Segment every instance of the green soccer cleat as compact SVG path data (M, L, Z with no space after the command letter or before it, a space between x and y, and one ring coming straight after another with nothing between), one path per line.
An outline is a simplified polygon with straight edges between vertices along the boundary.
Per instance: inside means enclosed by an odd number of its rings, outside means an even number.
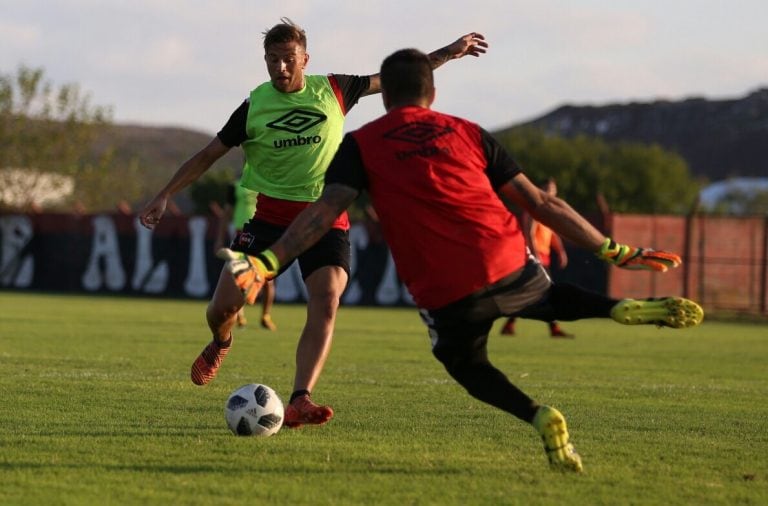
M541 436L551 468L560 471L583 472L581 457L575 452L574 446L569 442L569 436L564 416L557 409L547 406L541 406L537 411L532 423Z
M674 328L684 328L696 326L702 322L704 315L704 311L696 302L680 297L667 297L665 298L650 298L641 300L629 299L624 299L618 302L611 310L611 318L617 322L628 325L651 324Z

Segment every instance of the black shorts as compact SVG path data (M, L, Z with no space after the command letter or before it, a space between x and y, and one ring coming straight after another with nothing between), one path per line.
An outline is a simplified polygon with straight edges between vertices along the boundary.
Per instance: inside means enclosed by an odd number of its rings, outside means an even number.
M327 266L337 266L343 268L348 276L350 272L350 245L348 231L337 229L331 229L316 243L297 258L303 279L305 279L317 269ZM242 231L237 233L231 245L231 249L253 255L257 254L269 247L282 236L287 227L280 226L257 220L251 220L245 224ZM280 274L288 269L293 262L292 261L280 267Z
M524 314L546 299L552 286L551 280L540 263L530 259L523 268L480 290L458 301L437 309L430 310L420 309L420 316L429 329L429 333L434 347L438 340L463 341L474 340L488 334L495 320L500 317Z

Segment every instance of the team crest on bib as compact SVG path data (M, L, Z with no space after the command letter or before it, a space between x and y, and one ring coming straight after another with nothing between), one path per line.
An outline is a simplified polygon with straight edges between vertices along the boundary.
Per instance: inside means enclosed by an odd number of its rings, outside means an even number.
M247 232L243 232L238 235L236 240L236 244L241 247L249 247L254 243L255 237L251 234Z

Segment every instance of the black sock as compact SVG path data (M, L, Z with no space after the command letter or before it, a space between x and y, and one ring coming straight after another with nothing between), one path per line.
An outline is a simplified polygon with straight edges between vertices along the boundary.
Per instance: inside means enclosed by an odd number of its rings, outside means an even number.
M610 310L618 301L598 293L587 290L575 285L564 283L554 285L550 295L549 304L552 310L552 320L571 321L587 318L610 318Z
M504 374L487 361L467 364L458 368L452 368L449 372L454 379L466 389L468 393L477 399L503 410L526 422L531 423L539 406L536 402L509 381Z
M310 396L310 391L305 389L301 389L303 390L297 390L292 393L290 397L289 403L291 403L297 398L305 395Z
M232 342L232 335L230 332L229 338L224 341L219 341L214 335L214 340L218 345L221 348L226 348L230 346Z

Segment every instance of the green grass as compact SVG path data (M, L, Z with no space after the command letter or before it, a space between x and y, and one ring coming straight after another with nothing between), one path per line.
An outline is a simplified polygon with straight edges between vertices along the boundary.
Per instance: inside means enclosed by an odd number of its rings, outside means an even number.
M303 306L277 305L274 316L280 330L272 334L252 326L236 334L235 346L216 380L209 387L196 387L189 382L189 365L208 340L204 319L206 302L0 293L0 504L124 505L245 504L335 505L382 504L402 505L533 504L768 504L768 325L710 322L689 331L627 326L596 320L563 324L578 337L574 340L549 340L544 323L519 321L517 338L498 336L499 322L490 342L490 359L521 388L540 401L558 407L568 418L573 440L584 461L584 475L563 475L550 471L535 432L523 422L472 399L450 379L429 351L429 341L414 309L341 308L334 348L314 397L335 407L336 417L326 426L283 431L270 438L238 438L229 433L222 415L229 392L247 382L267 383L285 398L291 391L295 342L303 321Z

